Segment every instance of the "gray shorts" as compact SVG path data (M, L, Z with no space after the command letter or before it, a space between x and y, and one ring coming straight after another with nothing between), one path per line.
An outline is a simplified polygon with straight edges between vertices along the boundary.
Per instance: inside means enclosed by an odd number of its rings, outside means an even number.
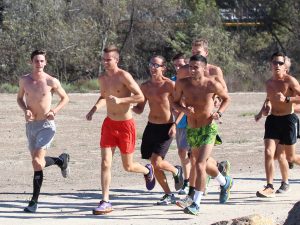
M176 138L177 148L180 149L188 149L190 148L187 141L187 129L185 128L176 128Z
M56 127L54 121L55 120L42 120L38 121L34 121L28 122L26 124L26 134L28 141L28 147L30 151L32 151L40 149L48 149L54 137L56 131Z

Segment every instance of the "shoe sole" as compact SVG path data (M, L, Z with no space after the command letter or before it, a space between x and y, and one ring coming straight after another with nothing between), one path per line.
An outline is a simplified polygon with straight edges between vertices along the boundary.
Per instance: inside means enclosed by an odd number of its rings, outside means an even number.
M179 182L177 183L175 183L175 190L178 191L180 190L183 185L184 181L183 181L183 171L181 166L174 166L179 170L178 177L179 181L178 179ZM182 179L179 179L181 177Z
M274 198L275 196L275 194L269 195L265 195L261 194L258 190L256 193L256 195L257 197L262 198Z
M230 162L227 160L226 159L227 165L226 169L225 167L226 171L221 174L224 176L230 176L231 166Z
M222 202L219 203L221 204L225 204L230 198L231 193L231 189L233 185L234 181L233 183L233 179L231 179L230 182L228 190L228 199L227 197L226 201Z
M175 204L179 207L184 209L185 208L190 205L187 205L189 204L184 205L177 201Z
M113 211L113 209L108 209L110 210L102 211L97 211L93 210L93 215L102 215L107 214Z
M70 155L66 153L67 157L67 168L65 169L66 173L65 175L63 172L61 172L63 177L65 178L69 177L70 173L70 169L69 165L70 159Z
M290 190L286 191L279 191L277 190L275 194L279 194L282 195L286 194L290 192Z
M191 211L187 208L185 208L184 211L184 213L196 216L199 215L199 212L195 213Z
M24 208L24 212L31 213L36 213L37 209L32 211L32 210L27 209L29 208Z
M156 182L156 180L154 174L154 169L152 165L153 164L148 164L151 166L153 177L153 183L154 183L152 188L148 188L147 186L147 182L145 179L146 185L146 189L149 190L149 191L154 189ZM147 167L146 167L146 168L150 169Z

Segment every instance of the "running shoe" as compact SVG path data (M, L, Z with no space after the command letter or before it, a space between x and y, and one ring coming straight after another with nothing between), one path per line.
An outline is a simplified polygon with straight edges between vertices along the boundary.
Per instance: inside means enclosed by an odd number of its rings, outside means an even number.
M256 196L262 198L271 198L275 197L275 193L274 188L273 188L268 185L266 186L265 186L263 190L259 191L256 192Z
M60 167L61 169L61 173L64 178L67 178L69 176L70 172L69 162L70 160L70 155L66 153L62 153L59 157L63 162L62 166Z
M233 185L233 179L231 177L227 176L225 177L226 181L226 184L224 186L220 186L221 192L220 190L219 202L222 204L226 203L230 197L230 191Z
M157 205L163 205L176 204L176 199L174 195L175 194L165 194L157 203Z
M211 181L211 176L207 175L206 182L206 186L203 194L204 196L208 194L210 179Z
M187 195L186 197L177 201L176 200L176 205L180 207L181 208L186 208L186 207L191 205L193 202L193 198L192 200L191 196Z
M175 183L175 190L177 191L182 187L184 182L183 173L182 167L178 165L174 166L176 167L178 171L177 175L173 175L173 176Z
M144 175L145 180L146 184L146 188L149 190L152 190L155 186L155 179L154 172L152 164L146 164L145 166L149 171L150 172L146 175Z
M229 161L227 160L225 161L221 161L221 162L217 164L219 172L224 176L230 176L231 165Z
M276 192L278 194L284 194L289 192L290 190L290 185L284 182L281 182L281 186L279 188Z
M28 206L24 208L25 213L26 212L35 213L38 207L37 202L36 202L33 200L31 200L28 205Z
M289 169L293 169L294 167L294 163L290 162L288 162L289 168Z
M188 205L185 209L184 207L184 213L188 214L197 215L198 215L200 211L200 207L194 202L189 206Z
M103 200L101 200L98 206L99 207L94 208L93 210L93 214L96 215L101 215L109 213L113 211L112 204L109 202L107 202Z
M184 183L181 189L179 190L178 195L187 195L189 191L189 182L184 182Z

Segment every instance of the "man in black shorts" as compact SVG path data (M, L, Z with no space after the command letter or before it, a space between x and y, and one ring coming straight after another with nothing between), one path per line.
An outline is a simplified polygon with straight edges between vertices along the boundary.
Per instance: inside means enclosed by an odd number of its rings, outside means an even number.
M155 177L163 189L165 193L161 200L156 203L162 205L175 204L176 200L169 187L164 171L168 171L172 173L175 181L175 189L178 190L182 187L183 183L182 166L174 166L164 159L166 155L173 138L176 133L176 123L177 121L173 122L173 118L171 110L171 105L169 100L174 90L174 82L164 76L164 72L166 71L165 60L163 56L156 55L151 58L149 65L149 70L152 78L141 85L141 89L145 97L145 101L136 105L132 110L138 114L142 113L147 102L149 103L150 111L148 118L148 122L143 135L141 149L142 158L151 160L151 164L153 165Z
M271 59L272 77L266 81L267 100L272 104L271 113L267 118L265 124L265 133L264 137L265 153L265 167L267 183L263 190L257 191L256 196L259 197L274 197L275 193L273 185L274 173L274 163L275 151L279 159L283 153L288 161L300 165L300 155L296 155L295 150L295 146L297 138L297 117L293 110L295 103L300 103L300 87L298 81L293 77L287 74L285 64L285 56L282 52L277 52L272 55Z

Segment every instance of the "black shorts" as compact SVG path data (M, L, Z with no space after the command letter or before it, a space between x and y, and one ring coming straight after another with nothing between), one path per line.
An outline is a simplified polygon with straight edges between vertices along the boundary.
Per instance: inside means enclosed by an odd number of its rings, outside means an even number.
M170 127L171 129L172 123L164 124L155 124L148 122L143 134L141 148L141 154L143 159L148 159L152 156L152 152L164 158L168 151L170 145L173 139L168 134Z
M264 139L275 139L279 140L279 144L286 145L292 145L296 143L299 130L299 122L297 115L293 113L288 115L280 116L269 115L266 120L265 123L265 132Z

